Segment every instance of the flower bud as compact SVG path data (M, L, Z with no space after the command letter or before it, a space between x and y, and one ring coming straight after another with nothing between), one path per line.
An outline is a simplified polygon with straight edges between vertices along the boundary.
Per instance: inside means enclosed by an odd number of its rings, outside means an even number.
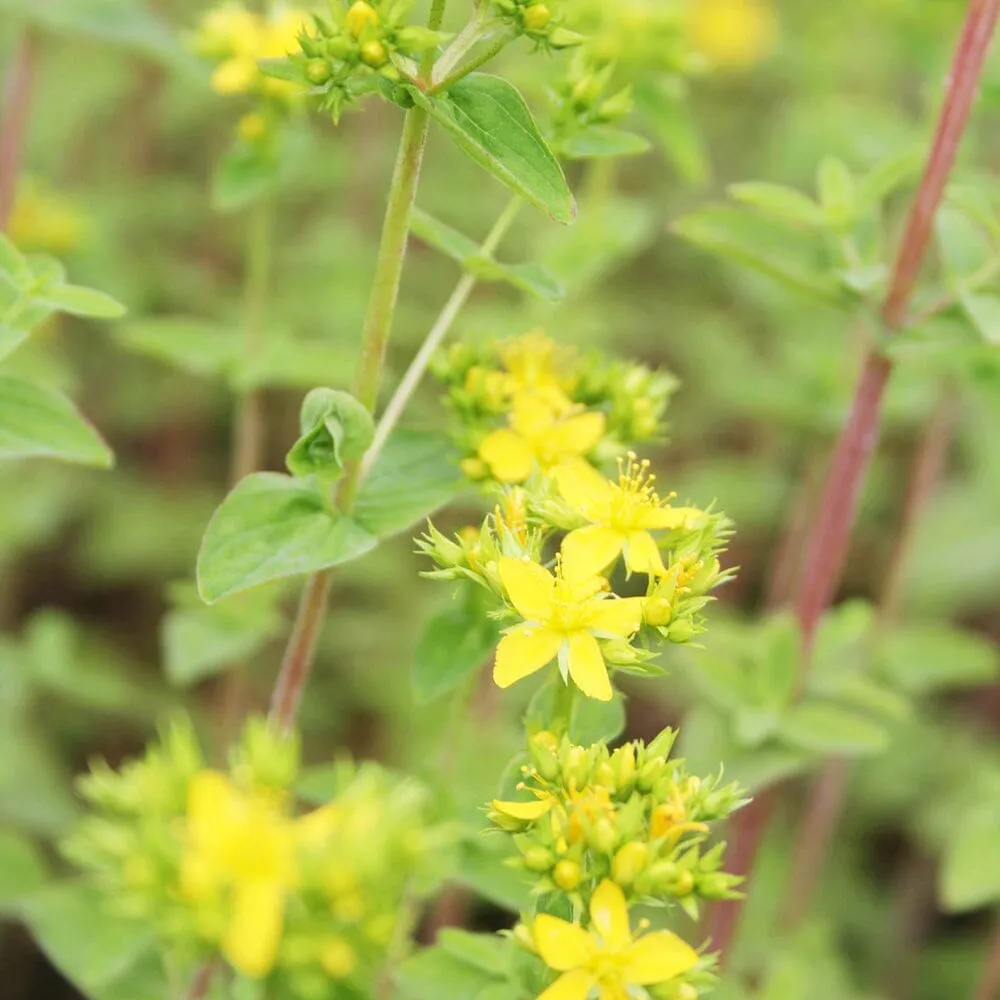
M522 855L522 860L526 868L531 871L538 872L544 872L549 870L552 866L555 858L552 852L546 848L539 845L532 845L525 850Z
M654 591L654 595L647 599L643 605L643 618L649 626L668 626L673 616L673 601L659 596Z
M612 864L612 879L623 887L630 887L646 866L649 856L649 849L647 844L639 841L633 841L622 846L615 855Z
M601 817L591 825L588 834L588 841L592 849L602 854L609 855L614 851L620 839L620 835L613 822L606 817Z
M373 68L380 68L386 64L388 60L388 53L384 45L379 40L370 40L361 45L361 59L367 65Z
M688 895L692 892L695 886L695 880L693 874L688 870L682 870L678 875L671 889L674 895L681 897Z
M733 895L734 877L724 872L712 872L703 875L698 879L697 884L698 894L708 899L727 899Z
M548 781L552 781L558 776L560 768L557 755L559 744L558 738L549 731L541 731L532 735L529 741L529 753L534 764L540 775Z
M592 784L599 785L607 789L613 793L615 789L615 773L611 763L607 760L602 760L594 769L592 780Z
M380 20L377 11L368 3L363 0L358 0L350 8L345 17L345 27L355 38L359 38L366 29L377 26Z
M590 765L587 752L583 747L573 745L569 748L564 759L562 771L564 783L568 786L578 789L585 787L590 776Z
M533 935L529 927L522 922L518 922L513 929L513 939L520 947L532 954L536 954L536 948Z
M334 937L329 939L323 944L320 956L320 961L325 972L333 979L343 979L349 976L354 970L357 964L357 957L353 948L341 938Z
M663 760L659 758L653 758L646 761L639 772L637 779L637 787L642 791L647 793L651 790L662 773L664 766Z
M629 791L635 778L636 769L635 750L634 745L630 742L617 749L612 756L612 765L615 771L615 777L617 790L622 793Z
M582 871L578 862L566 858L557 863L553 871L553 880L557 886L567 892L573 891L580 883L582 876Z
M251 112L243 116L238 123L238 133L244 141L252 144L261 140L267 134L267 122L263 115L255 112Z
M523 13L523 21L526 30L530 32L539 32L544 30L551 20L551 13L547 5L543 3L538 3L526 8Z
M700 634L700 630L688 619L680 619L668 627L667 634L667 638L672 642L680 644L688 642Z
M321 85L327 82L333 73L330 64L326 59L318 58L313 58L308 61L305 68L305 73L308 80L315 85Z

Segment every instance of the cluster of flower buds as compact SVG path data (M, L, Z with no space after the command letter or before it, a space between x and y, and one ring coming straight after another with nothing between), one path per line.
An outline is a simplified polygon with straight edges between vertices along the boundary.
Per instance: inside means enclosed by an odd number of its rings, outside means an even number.
M300 34L297 51L286 60L265 64L265 72L296 83L307 93L318 100L320 108L330 112L336 121L346 105L386 84L394 84L417 75L417 61L426 52L437 48L449 35L407 22L416 0L355 0L349 3L331 0L328 13L314 16L311 29Z
M564 0L492 0L491 6L495 14L518 35L527 37L542 49L563 49L577 46L584 41L584 37L566 27L566 14Z
M620 455L629 444L655 439L661 432L664 410L677 383L674 376L639 365L612 362L597 351L581 355L550 340L537 328L521 336L482 345L456 344L435 361L435 375L447 386L449 404L457 416L456 442L466 457L462 468L471 478L511 484L525 482L535 469L545 473L566 460L580 457L602 461Z
M587 907L597 887L607 879L616 884L630 903L678 903L696 919L699 900L736 898L739 879L722 871L723 843L705 849L711 822L725 818L744 801L736 784L723 785L718 779L700 779L686 773L683 761L668 758L677 732L668 729L649 744L630 742L612 751L603 743L584 748L544 730L529 738L530 764L523 766L519 800L493 802L488 813L494 827L512 835L518 851L518 865L534 879L536 894L559 893L569 897L576 913Z
M81 782L81 791L93 809L64 847L67 855L90 872L107 894L109 908L152 925L177 968L188 969L220 952L239 975L266 982L269 997L328 997L331 980L360 995L369 995L400 922L411 919L403 899L443 845L440 830L428 825L426 792L414 783L395 779L376 766L342 765L331 782L332 799L313 811L299 811L294 789L299 777L298 741L278 736L263 719L249 720L227 771L208 768L188 722L176 722L144 756L116 771L100 763Z

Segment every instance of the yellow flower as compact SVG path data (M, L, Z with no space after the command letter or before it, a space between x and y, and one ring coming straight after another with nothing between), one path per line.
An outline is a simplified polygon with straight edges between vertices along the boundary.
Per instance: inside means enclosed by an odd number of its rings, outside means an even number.
M777 19L768 0L694 0L688 9L687 36L692 45L716 67L740 69L751 66L766 56L774 46L777 33Z
M233 94L246 92L252 89L258 79L259 72L256 61L252 56L238 56L220 63L213 72L211 79L211 85L216 92L222 94Z
M510 426L491 432L481 443L477 455L489 468L494 478L505 483L519 483L527 479L536 466L545 471L560 463L583 456L593 450L605 433L605 415L595 410L559 415L543 400L536 396L526 395L515 399L509 419Z
M631 453L624 467L620 466L618 482L610 481L582 462L557 467L553 474L562 496L591 524L568 533L562 544L562 557L566 572L575 577L584 577L600 572L624 550L628 571L656 574L665 572L658 546L650 531L682 527L701 512L694 508L670 508L654 491L655 477L648 472L648 461L637 462Z
M660 931L633 938L625 898L620 887L606 879L599 885L592 898L590 906L591 925L589 930L548 914L537 915L533 925L533 939L539 954L548 966L562 974L537 1000L584 1000L592 990L596 989L599 1000L625 1000L632 995L630 986L649 986L669 981L694 967L698 961L697 953L676 935L668 931Z
M600 700L611 700L613 692L598 638L626 638L634 634L641 622L642 598L614 598L606 595L606 581L598 577L580 578L567 577L558 566L556 576L531 561L502 556L498 564L499 576L511 603L526 621L508 630L498 645L493 675L498 687L505 688L541 669L557 657L564 680L571 679L585 695Z
M42 252L60 255L70 252L76 248L86 234L87 221L70 200L40 185L31 178L26 178L18 183L15 200L7 223L7 234L23 252Z
M239 3L227 3L208 12L202 20L194 40L194 45L199 54L211 58L223 58L235 55L252 55L257 49L259 34L259 17Z
M522 335L499 344L497 349L501 360L507 372L504 382L505 391L515 400L521 396L532 396L545 403L556 413L566 413L573 405L567 394L573 386L573 378L564 374L572 369L574 358L572 352L560 347L539 329L534 329Z
M235 969L249 977L261 977L268 974L275 963L283 926L286 893L298 882L297 852L300 846L315 847L327 837L338 817L332 808L325 807L298 819L291 819L284 810L282 799L272 792L243 792L233 786L225 775L212 769L197 772L189 786L186 822L186 842L181 865L181 893L191 904L226 905L227 919L219 947Z

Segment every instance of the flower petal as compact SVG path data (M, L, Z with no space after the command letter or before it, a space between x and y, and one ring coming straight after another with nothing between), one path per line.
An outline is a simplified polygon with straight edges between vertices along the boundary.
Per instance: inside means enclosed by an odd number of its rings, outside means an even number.
M568 667L571 678L578 688L587 696L602 701L611 701L613 694L605 662L596 638L587 631L576 631L568 635Z
M631 935L628 911L624 895L620 887L613 881L604 879L595 891L591 899L590 910L593 925L608 948L617 950L628 946L631 941Z
M505 483L518 483L528 478L535 465L535 455L528 441L521 435L509 429L504 428L491 432L481 443L478 450L478 455L489 468L494 478Z
M605 414L597 411L588 411L567 418L556 424L547 435L545 441L546 456L551 456L550 464L557 463L563 456L585 455L593 449L604 435L606 426Z
M555 578L543 567L529 560L502 556L498 562L498 572L509 599L518 612L527 620L543 620L551 616L555 586Z
M187 819L189 834L194 841L216 840L231 820L232 814L239 809L241 797L224 774L215 770L205 769L198 772L192 777L188 787L187 802Z
M693 968L698 963L698 956L694 949L675 934L668 931L659 931L647 935L639 939L626 951L623 975L628 982L640 985L650 985L667 981Z
M500 641L496 651L493 678L498 687L505 688L541 669L555 658L563 641L563 637L549 629L539 626L521 625L505 635Z
M659 574L664 572L664 568L658 547L653 537L647 530L631 531L627 538L627 545L625 551L627 568L632 572L652 574Z
M512 818L527 822L532 822L540 818L550 811L553 804L552 799L543 799L534 801L511 801L493 800L492 805L494 810Z
M663 530L680 528L693 523L705 516L705 512L695 507L676 507L664 506L656 508L649 508L641 511L637 520L638 526L650 530Z
M584 970L576 970L562 975L547 989L536 1000L584 1000L595 982L593 975L589 972Z
M561 547L563 574L566 579L571 580L585 579L599 573L619 555L625 540L625 536L611 528L599 525L593 525L572 531L564 539Z
M638 629L642 620L643 606L645 602L643 598L610 598L593 603L594 612L589 624L590 631L598 633L607 633L613 636L625 638L635 633Z
M236 884L232 898L233 911L221 943L222 950L234 968L248 977L259 978L267 975L274 965L284 920L284 887L279 881L253 881Z
M510 425L515 432L528 439L536 439L549 433L555 421L552 408L539 396L529 393L524 393L516 396L513 402L509 419Z
M342 826L344 817L342 808L339 803L331 802L310 812L294 821L295 836L299 842L308 849L315 850L323 846L336 831Z
M592 522L606 522L609 518L609 508L613 494L612 485L606 478L585 462L562 463L554 469L552 474L564 499Z
M536 917L532 928L534 941L540 956L549 967L561 972L579 968L587 963L596 950L596 943L591 935L577 924L566 921L548 914L541 914Z

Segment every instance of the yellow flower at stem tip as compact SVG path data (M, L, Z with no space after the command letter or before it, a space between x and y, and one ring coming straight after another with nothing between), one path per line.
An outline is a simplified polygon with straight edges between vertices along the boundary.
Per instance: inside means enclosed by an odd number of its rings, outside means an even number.
M689 41L713 66L725 69L742 69L750 67L768 55L773 48L778 34L778 22L770 0L693 0L688 8L687 33Z
M332 833L338 817L333 806L324 807L295 820L286 815L281 797L271 791L244 792L234 787L224 773L203 769L192 778L188 792L186 842L181 864L181 896L194 906L226 901L228 918L219 945L232 966L247 977L263 977L271 971L277 955L283 927L286 895L298 882L297 850L301 847L316 847Z
M526 395L515 398L509 418L509 427L493 431L481 442L477 455L489 468L494 478L503 483L520 483L528 478L537 465L545 472L560 463L584 456L594 448L604 435L606 423L604 414L596 411L560 414L541 398L533 395Z
M630 638L641 625L642 598L616 598L607 594L607 582L600 577L576 578L567 576L559 565L555 576L540 565L525 560L502 556L498 564L499 575L510 602L525 621L507 630L497 648L493 677L498 686L505 688L543 668L557 657L564 680L573 682L588 697L606 701L612 698L613 692L598 638Z
M650 531L680 528L703 513L695 508L671 508L654 490L655 477L648 472L649 462L640 462L630 453L625 464L619 462L618 482L610 481L591 467L581 463L565 464L554 469L553 476L564 498L590 525L568 533L561 546L563 563L567 574L578 577L599 573L624 550L626 566L630 572L661 574L665 572L659 548Z
M632 933L626 901L621 889L612 881L604 880L595 891L590 904L591 925L589 929L547 914L537 915L533 925L533 939L539 954L548 966L562 974L537 1000L584 1000L595 988L599 1000L625 1000L632 995L629 987L653 985L669 981L693 968L698 963L698 954L673 932L660 931L636 937Z
M553 412L561 414L571 410L573 405L567 394L572 387L574 378L565 374L574 367L574 356L571 350L558 345L544 334L541 329L535 329L504 342L497 349L506 371L503 381L505 391L515 400L520 396L532 396L547 404Z

